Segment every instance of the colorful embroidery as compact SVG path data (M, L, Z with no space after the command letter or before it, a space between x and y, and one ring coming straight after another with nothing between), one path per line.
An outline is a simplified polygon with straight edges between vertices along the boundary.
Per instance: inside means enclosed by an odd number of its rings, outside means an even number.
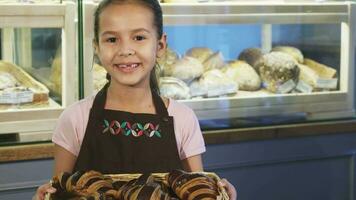
M124 134L122 135L129 136L131 133L134 137L138 137L144 135L145 135L149 137L153 137L154 135L160 138L161 138L161 135L159 131L159 124L155 125L151 123L145 123L147 124L143 125L140 123L135 123L131 125L130 123L125 121L121 123L115 120L109 123L109 121L105 120L104 119L104 123L103 127L104 127L103 133L109 132L113 135Z

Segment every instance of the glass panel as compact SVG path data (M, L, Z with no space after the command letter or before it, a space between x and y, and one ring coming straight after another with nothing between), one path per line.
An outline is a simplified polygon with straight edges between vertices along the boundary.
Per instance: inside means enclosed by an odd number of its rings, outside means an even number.
M1 110L13 109L36 108L44 108L50 106L55 106L61 104L62 88L61 73L62 69L61 44L61 28L3 28L1 41L2 45L0 74L2 78L1 86L0 107Z

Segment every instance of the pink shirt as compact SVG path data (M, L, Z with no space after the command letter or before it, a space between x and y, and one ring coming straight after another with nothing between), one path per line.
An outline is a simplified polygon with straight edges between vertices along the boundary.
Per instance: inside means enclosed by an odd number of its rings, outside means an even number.
M78 156L79 152L84 136L89 117L89 113L95 96L90 96L75 103L64 110L59 119L56 126L52 139L54 143L62 147L72 153L73 155ZM174 100L170 99L168 109L168 114L174 118L174 127L177 144L177 148L179 153L180 159L184 159L205 152L205 145L197 118L192 109L185 105Z

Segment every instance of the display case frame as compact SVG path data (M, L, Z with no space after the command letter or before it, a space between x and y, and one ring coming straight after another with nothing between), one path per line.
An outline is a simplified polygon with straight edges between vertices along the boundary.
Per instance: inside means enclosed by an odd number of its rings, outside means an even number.
M200 120L265 117L282 116L302 116L303 120L319 120L349 118L355 116L354 71L355 40L356 6L355 2L320 2L304 1L300 2L260 1L252 2L248 1L236 2L227 2L203 3L166 3L162 3L164 25L187 25L210 24L262 24L261 43L261 48L268 51L272 46L272 37L271 24L341 24L339 87L339 91L309 93L287 94L279 94L261 97L241 97L207 98L196 100L179 100L193 109ZM94 53L92 49L93 27L93 14L97 4L92 2L84 2L84 67L84 85L85 97L93 93L91 74L91 69Z
M13 62L13 45L7 40L12 38L11 28L19 28L23 27L30 28L57 28L61 29L62 40L61 45L62 64L61 73L62 94L61 105L50 99L48 106L39 108L11 109L0 110L0 134L19 134L19 140L33 141L50 139L53 130L56 122L61 112L69 105L78 100L78 70L76 56L77 41L76 28L76 4L73 2L64 2L60 4L25 4L21 3L5 4L0 6L0 28L6 28L2 35L2 56L5 61Z

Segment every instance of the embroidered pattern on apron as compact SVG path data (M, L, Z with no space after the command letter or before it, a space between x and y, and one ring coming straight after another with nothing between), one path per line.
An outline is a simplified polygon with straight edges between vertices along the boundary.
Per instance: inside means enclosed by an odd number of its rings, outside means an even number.
M103 129L102 133L108 133L113 135L117 135L122 134L126 136L130 136L131 135L135 137L139 137L145 135L149 137L157 136L156 137L160 138L162 137L160 132L159 125L159 124L155 125L151 123L142 124L140 123L133 123L131 126L131 123L126 121L120 122L116 120L114 120L110 122L109 121L104 119Z

